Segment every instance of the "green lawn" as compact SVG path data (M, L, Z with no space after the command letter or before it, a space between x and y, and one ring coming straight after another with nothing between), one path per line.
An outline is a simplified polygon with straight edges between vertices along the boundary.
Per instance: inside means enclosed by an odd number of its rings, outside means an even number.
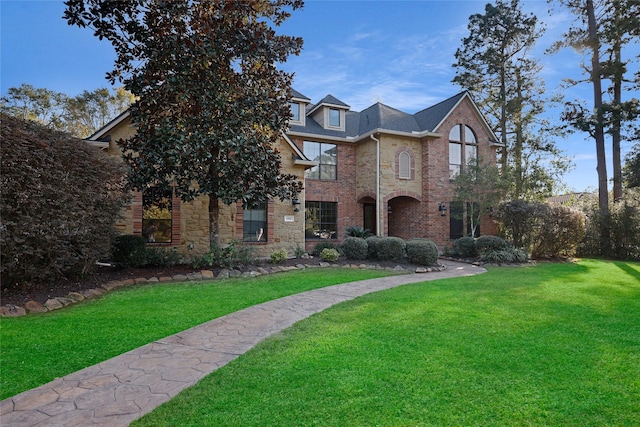
M16 318L0 318L0 400L50 381L56 378L100 362L151 342L232 312L273 299L335 284L384 276L391 273L375 270L357 270L339 268L288 272L248 279L232 279L221 281L147 285L114 291L101 298L53 312Z
M640 264L586 260L576 264L548 264L523 268L493 268L485 275L409 285L369 295L342 304L318 314L269 339L135 423L136 426L391 426L498 425L625 426L640 425Z

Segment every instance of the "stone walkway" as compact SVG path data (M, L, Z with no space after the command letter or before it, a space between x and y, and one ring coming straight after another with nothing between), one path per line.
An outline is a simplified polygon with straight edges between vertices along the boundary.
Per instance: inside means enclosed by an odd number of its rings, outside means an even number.
M210 321L177 334L154 342L10 398L0 401L0 425L17 427L28 426L125 426L172 398L184 389L193 385L205 376L243 354L265 338L286 328L301 320L341 302L367 294L411 283L478 274L487 271L480 267L441 260L447 267L445 271L422 274L404 274L343 284L305 292L260 304Z

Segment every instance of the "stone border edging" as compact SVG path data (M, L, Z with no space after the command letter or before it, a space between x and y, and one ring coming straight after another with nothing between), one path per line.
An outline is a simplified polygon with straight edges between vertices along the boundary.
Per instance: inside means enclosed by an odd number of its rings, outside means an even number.
M68 306L99 297L110 291L128 286L152 283L168 283L213 280L221 280L230 278L257 277L281 272L319 268L335 267L342 268L380 270L391 271L399 274L426 273L442 271L446 270L446 266L441 264L427 267L416 267L414 271L405 269L400 264L393 268L389 267L383 267L377 264L343 264L339 266L328 262L321 262L317 264L298 264L294 266L285 266L257 267L244 272L234 269L222 269L216 276L212 270L202 270L194 273L146 278L139 278L108 282L98 287L80 291L69 292L66 297L54 297L47 300L44 304L34 301L27 301L24 307L12 305L0 306L0 317L17 317L32 313L41 313L58 310Z

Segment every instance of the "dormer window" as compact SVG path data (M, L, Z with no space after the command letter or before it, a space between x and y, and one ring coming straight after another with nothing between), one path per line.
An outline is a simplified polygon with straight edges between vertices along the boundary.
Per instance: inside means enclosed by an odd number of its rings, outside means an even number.
M335 131L345 131L346 127L345 123L347 113L350 107L346 104L330 95L328 95L306 113L306 115L312 119L325 129Z
M303 103L296 101L289 101L291 116L289 123L295 125L300 125L304 126L305 122L304 109L305 107Z
M341 126L341 117L340 110L335 108L330 108L329 111L329 126L331 127L335 127L340 128Z
M291 121L295 121L296 122L300 121L300 103L296 102L290 102L291 117Z

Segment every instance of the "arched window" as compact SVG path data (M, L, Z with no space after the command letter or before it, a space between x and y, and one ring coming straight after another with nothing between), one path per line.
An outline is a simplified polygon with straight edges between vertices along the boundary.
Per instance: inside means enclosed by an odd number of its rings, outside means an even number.
M410 154L406 151L402 151L399 155L398 164L398 174L399 178L404 179L411 179L411 158Z
M457 124L450 130L449 137L449 165L450 179L454 179L460 172L463 164L469 164L472 160L477 158L478 153L477 140L474 130L467 125Z

